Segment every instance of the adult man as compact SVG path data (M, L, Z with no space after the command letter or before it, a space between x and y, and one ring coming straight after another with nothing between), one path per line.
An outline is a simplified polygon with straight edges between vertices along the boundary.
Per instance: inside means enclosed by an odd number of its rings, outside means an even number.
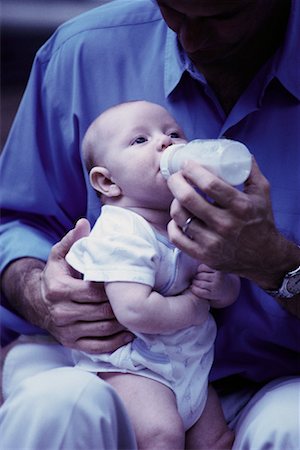
M296 244L300 242L299 205L299 125L300 114L299 55L299 5L297 1L277 0L241 0L234 2L195 0L157 1L159 8L148 1L128 1L122 0L89 13L61 28L39 53L16 121L3 156L4 204L7 220L4 230L4 291L10 303L27 321L45 329L63 344L95 353L115 349L131 337L115 321L100 286L78 280L63 259L73 241L88 232L85 221L61 241L62 237L80 216L86 215L92 223L98 214L97 201L87 184L79 153L81 139L89 123L104 109L119 102L141 98L162 104L175 116L186 132L188 139L226 136L244 142L254 155L261 170L270 182L274 221L266 182L255 164L243 196L238 196L200 168L186 168L185 175L201 186L220 205L213 210L192 195L180 174L169 183L176 198L170 232L178 244L198 253L204 232L203 223L209 225L205 232L211 243L200 256L205 263L216 264L215 253L224 255L222 269L240 272L245 278L240 299L225 312L216 315L219 327L215 365L211 375L222 393L225 412L237 431L236 448L297 448L299 443L297 423L299 382L299 321L295 315L299 309L299 279L300 251ZM54 344L52 358L33 358L39 349L32 338L25 339L7 357L7 367L17 364L18 372L5 370L11 381L3 386L9 394L3 408L4 437L7 448L15 446L16 429L20 430L28 448L35 448L47 429L52 430L48 438L48 447L97 448L95 422L81 430L83 437L70 438L71 432L83 415L94 417L93 402L100 408L95 381L85 380L84 388L66 350L65 358L58 360ZM33 434L24 413L35 382L39 389L34 394L37 415ZM281 298L286 292L275 293L277 300L262 289L277 291L286 273L294 280L293 297ZM76 421L70 411L79 410L72 393L82 391L87 387L88 406L76 414ZM189 227L194 243L179 230L191 214L198 218ZM53 427L60 430L61 441L53 442ZM49 406L42 400L45 389L53 400ZM224 245L225 240L235 244L233 256ZM69 413L68 427L62 428L62 417ZM112 418L113 402L106 416ZM213 212L223 213L212 221ZM125 445L133 445L130 434ZM58 241L56 245L48 258L51 246ZM252 396L250 403L238 414ZM159 7L168 26L162 20Z

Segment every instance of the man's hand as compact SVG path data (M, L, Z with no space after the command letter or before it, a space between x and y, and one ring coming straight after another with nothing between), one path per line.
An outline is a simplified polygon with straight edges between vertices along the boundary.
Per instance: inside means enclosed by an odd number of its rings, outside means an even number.
M3 278L3 284L6 295L16 310L30 322L48 331L57 341L66 346L79 349L91 353L99 353L112 351L132 340L132 335L123 328L116 320L106 296L102 283L83 281L80 276L65 262L65 256L74 242L90 232L89 222L82 218L71 231L59 242L53 246L46 265L42 262L31 258L23 258L12 263L5 272Z
M253 160L252 170L242 192L221 180L199 165L187 163L182 171L171 176L167 182L175 198L171 207L171 215L173 220L169 223L168 230L171 241L180 248L209 266L215 269L238 274L255 282L265 289L277 289L285 273L299 266L300 262L300 251L296 244L287 240L276 228L274 221L270 196L270 190L269 183L260 171L255 161ZM188 236L182 232L182 227L189 216L196 217L190 224L188 230ZM200 195L194 188L198 188L205 196Z

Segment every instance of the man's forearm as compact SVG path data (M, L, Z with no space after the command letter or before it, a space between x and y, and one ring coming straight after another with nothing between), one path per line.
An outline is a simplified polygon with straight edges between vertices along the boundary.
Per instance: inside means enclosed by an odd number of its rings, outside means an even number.
M44 262L40 260L32 258L22 258L11 263L4 272L2 278L2 287L4 294L8 301L14 309L17 312L29 322L43 328L46 315L46 307L42 301L41 290L40 275L45 266Z

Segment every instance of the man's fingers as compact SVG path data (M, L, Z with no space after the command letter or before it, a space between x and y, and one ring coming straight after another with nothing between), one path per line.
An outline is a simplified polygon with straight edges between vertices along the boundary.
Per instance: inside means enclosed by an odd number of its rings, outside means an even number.
M107 337L95 338L81 338L77 340L73 347L73 348L93 354L110 353L114 351L133 340L134 335L127 331L123 331L111 336Z
M74 302L83 304L94 303L99 304L108 301L103 282L93 282L85 280L73 278L68 278L66 283L64 279L60 284L56 282L56 286L52 286L52 297L57 298L57 301L62 301L63 299L67 299Z
M77 323L73 325L72 336L72 340L77 340L82 337L97 338L109 338L122 331L124 331L124 326L119 323L116 319L111 320L102 320L90 322L86 321L77 322ZM62 330L62 335L65 334L66 338L69 336L69 327L65 327L65 330Z
M198 164L192 164L188 161L182 171L174 174L168 180L168 185L174 195L185 208L192 212L196 213L201 204L201 208L209 208L211 201L217 204L223 208L227 208L231 204L233 199L238 195L238 191L232 186L225 182L209 171ZM199 195L199 189L202 195ZM196 191L194 187L198 188ZM209 201L206 199L212 199Z
M244 184L244 191L245 193L250 195L259 191L259 192L263 190L266 195L269 195L270 185L267 179L260 170L258 165L254 157L252 157L252 165L251 172L248 178Z
M89 303L79 304L75 302L62 302L51 305L51 315L53 323L57 326L66 326L72 324L76 322L81 323L91 323L97 321L110 320L115 318L114 314L109 302L99 303Z
M174 220L172 220L168 223L167 227L169 238L173 244L175 244L179 249L183 250L196 259L199 259L199 256L197 252L197 246L193 240L192 240L187 236L182 233L182 229L178 226Z

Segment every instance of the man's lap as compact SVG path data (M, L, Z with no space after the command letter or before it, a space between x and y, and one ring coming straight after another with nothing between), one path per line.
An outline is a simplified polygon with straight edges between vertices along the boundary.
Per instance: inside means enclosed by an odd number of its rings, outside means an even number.
M229 424L236 431L236 441L233 449L239 450L248 448L259 450L267 443L271 449L282 450L282 449L295 450L300 448L299 426L300 408L300 376L275 380L264 386L250 383L246 386L239 385L231 387L236 390L230 392L222 391L220 381L217 390L221 400L225 416ZM71 351L54 342L37 342L33 339L26 339L20 340L16 346L10 351L6 359L4 370L3 388L5 398L27 379L28 385L38 379L45 382L40 384L40 395L43 389L51 395L51 391L65 392L65 395L84 383L90 384L90 377L94 378L92 391L101 390L100 384L104 382L90 373L74 369L71 355ZM52 383L55 377L57 385L55 389ZM43 377L38 375L43 373Z
M286 377L274 380L264 385L249 384L249 386L239 386L237 390L222 395L218 389L224 413L227 420L231 428L235 430L236 438L233 449L237 450L248 449L259 450L263 448L269 448L273 450L298 450L300 446L300 377Z
M93 374L74 368L70 357L71 352L56 343L27 342L20 340L8 353L4 366L3 388L5 401L0 410L0 418L1 440L4 449L16 449L21 441L24 448L33 449L43 448L51 450L58 448L87 449L127 448L136 449L135 438L123 405L116 393L109 385Z

